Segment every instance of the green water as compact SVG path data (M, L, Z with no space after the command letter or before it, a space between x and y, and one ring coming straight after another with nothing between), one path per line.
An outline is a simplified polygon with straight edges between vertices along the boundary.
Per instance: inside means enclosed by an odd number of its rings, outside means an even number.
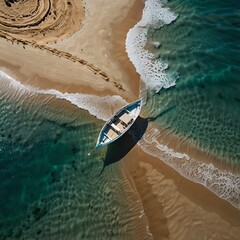
M240 46L239 42L240 36L240 23L239 3L235 1L207 1L173 0L168 2L167 7L179 15L176 21L159 29L149 29L147 47L162 60L166 61L169 66L167 73L180 76L175 87L166 90L162 90L157 94L152 97L148 104L152 112L151 116L155 117L159 116L155 121L170 127L178 135L191 140L198 147L213 154L224 161L234 165L240 162L240 123L239 119L240 113L240 60L239 56L240 52ZM161 46L157 49L152 46L152 42L160 42Z
M94 151L91 156L86 155L94 145L103 122L65 101L57 99L52 95L36 94L12 85L4 85L1 81L0 98L0 179L1 183L0 194L0 239L136 239L147 239L146 224L139 216L142 209L135 192L122 170L121 161L110 165L102 171L106 150ZM149 96L145 109L149 110L150 116L155 122L168 127L180 136L189 139L200 148L235 166L239 163L240 130L239 59L240 46L239 21L239 4L235 1L205 1L173 0L168 2L168 8L180 15L175 22L158 29L149 29L147 48L169 64L167 72L173 76L179 75L176 86ZM158 50L152 45L153 41L162 43Z
M103 161L106 155L106 149L99 150L88 156L88 152L94 147L97 136L102 126L103 122L90 115L87 111L83 111L64 100L57 99L52 95L35 94L27 92L22 89L7 86L1 89L0 110L1 115L0 122L1 126L0 133L0 179L1 183L0 192L0 239L113 239L140 239L147 236L145 222L139 218L141 207L140 203L132 205L138 197L126 177L120 163L110 165L103 170ZM141 235L136 235L135 230Z

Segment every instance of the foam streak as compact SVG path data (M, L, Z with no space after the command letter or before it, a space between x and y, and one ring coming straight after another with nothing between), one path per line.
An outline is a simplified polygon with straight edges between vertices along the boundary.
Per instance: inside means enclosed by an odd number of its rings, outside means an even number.
M64 99L75 105L80 109L87 110L90 114L95 116L99 119L106 121L115 111L127 103L125 100L119 96L115 95L116 96L108 96L102 97L94 95L89 94L71 93L63 93L54 89L47 90L43 90L35 89L29 86L25 86L2 71L0 69L0 80L4 86L8 87L8 88L17 90L17 93L21 96L24 94L41 94L52 95L60 99Z
M202 184L204 186L221 198L226 200L232 204L235 208L240 208L240 179L238 174L234 174L229 171L219 169L211 163L204 163L195 159L190 158L187 154L176 152L166 146L159 143L157 139L159 137L160 131L155 128L151 128L151 130L145 134L143 138L139 143L140 147L148 154L158 158L174 169L178 172L184 177L194 182Z
M165 8L163 3L158 0L147 0L145 3L145 7L143 11L143 15L141 20L128 32L126 42L126 50L131 61L135 66L137 71L146 85L146 87L150 90L157 92L162 88L167 88L171 87L175 85L176 77L171 77L164 72L168 67L167 63L159 59L158 61L154 61L154 55L145 49L145 47L147 40L147 36L148 28L158 28L166 24L169 24L177 19L177 15L171 12L169 8Z

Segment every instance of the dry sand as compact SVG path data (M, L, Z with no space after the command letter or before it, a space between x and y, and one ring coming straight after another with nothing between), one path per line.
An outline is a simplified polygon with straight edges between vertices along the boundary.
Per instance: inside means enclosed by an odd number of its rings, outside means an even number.
M84 17L84 7L81 1L75 0L33 0L27 1L9 0L0 1L0 26L1 32L9 35L15 38L30 41L35 41L39 43L45 43L49 41L59 40L68 37L76 31L79 30Z
M42 89L56 89L61 91L97 94L101 96L117 94L123 96L128 102L138 98L139 88L139 77L131 63L128 59L125 50L125 39L127 31L140 19L143 6L143 2L139 0L112 1L112 0L85 1L69 0L51 0L52 6L49 11L48 1L39 1L35 0L23 5L14 2L10 8L2 1L0 5L0 68L13 77L26 84ZM144 153L139 147L135 145L134 149L123 160L124 168L139 194L149 222L150 229L155 239L237 239L240 234L240 212L227 202L219 198L202 186L186 180L159 160ZM15 14L22 10L25 17ZM171 137L167 134L166 141L171 142ZM18 20L17 24L12 20L15 16ZM179 145L175 141L174 146ZM31 13L28 17L27 11ZM32 11L37 8L37 12Z
M0 55L1 69L18 80L38 88L45 89L54 88L61 91L92 93L103 96L116 94L121 95L128 101L132 101L138 97L138 77L135 73L137 80L133 80L133 71L127 72L122 70L129 64L122 65L122 61L114 61L115 47L113 39L113 32L110 30L115 27L117 23L121 22L128 13L134 3L134 0L128 1L106 1L102 0L97 2L87 1L82 1L82 5L77 1L73 1L71 6L66 3L68 1L61 1L64 7L67 9L66 4L72 9L75 4L74 10L71 15L72 21L78 22L78 26L66 24L69 34L64 35L66 31L62 32L62 28L57 24L50 25L49 29L44 25L44 31L47 31L48 37L42 35L42 37L32 37L32 31L37 27L41 28L41 24L51 22L52 15L46 15L45 20L40 22L38 26L25 26L24 22L21 28L14 26L6 28L6 26L12 13L15 9L27 11L28 8L31 13L32 5L34 2L38 11L45 11L43 7L38 7L38 1L31 2L29 5L27 0L22 7L19 2L13 3L11 8L7 7L2 3L0 15ZM59 18L66 13L61 7L60 1L53 0L51 5L55 7L50 12L58 11ZM36 20L44 17L39 16L32 16ZM85 14L84 16L82 8L85 8ZM117 14L109 14L110 11ZM55 40L57 35L58 41Z

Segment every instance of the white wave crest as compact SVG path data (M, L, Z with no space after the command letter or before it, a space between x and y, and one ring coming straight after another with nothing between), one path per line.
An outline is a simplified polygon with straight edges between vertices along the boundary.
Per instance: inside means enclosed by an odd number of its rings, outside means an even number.
M18 95L22 95L28 92L30 94L40 94L53 95L60 99L64 99L70 102L75 105L79 108L86 110L92 115L96 116L99 119L106 121L115 111L127 103L122 97L116 95L114 96L106 96L102 97L94 95L89 94L71 93L63 93L54 89L44 90L35 89L29 86L21 84L21 83L8 75L4 72L0 70L0 77L1 85L7 87L16 91Z
M64 99L70 102L75 105L79 108L86 110L92 115L96 116L99 119L101 119L105 121L118 109L122 107L122 106L126 104L125 100L119 96L115 95L116 96L106 96L102 97L94 95L89 94L69 93L62 93L58 91L54 90L50 90L44 91L45 90L38 91L38 93L49 94L55 95L56 97L60 99Z
M151 128L138 143L143 150L148 154L158 158L174 169L186 178L194 182L202 184L204 186L221 198L226 200L230 202L235 208L240 208L240 179L239 175L226 170L222 170L216 167L211 163L206 163L190 158L187 154L176 152L166 146L159 143L157 139L159 137L160 131L155 128Z
M128 32L126 40L126 50L128 54L129 58L134 65L137 71L140 75L145 84L148 89L157 92L162 88L168 88L175 85L176 77L171 77L164 72L168 67L167 63L158 59L158 61L154 60L154 55L145 49L145 47L147 40L147 32L149 27L157 27L161 26L165 24L169 24L174 21L178 16L169 10L171 9L164 7L165 2L157 0L147 0L145 3L145 7L143 11L142 19ZM161 45L158 43L158 47Z

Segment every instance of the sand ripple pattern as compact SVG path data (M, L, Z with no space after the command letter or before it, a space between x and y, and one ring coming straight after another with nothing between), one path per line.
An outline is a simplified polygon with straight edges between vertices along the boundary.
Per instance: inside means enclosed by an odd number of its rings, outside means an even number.
M31 40L45 42L49 41L53 41L60 38L64 38L72 34L79 29L83 18L83 8L81 1L71 0L5 0L0 2L0 30L2 33L6 33L10 34L14 37L24 40L26 39Z

